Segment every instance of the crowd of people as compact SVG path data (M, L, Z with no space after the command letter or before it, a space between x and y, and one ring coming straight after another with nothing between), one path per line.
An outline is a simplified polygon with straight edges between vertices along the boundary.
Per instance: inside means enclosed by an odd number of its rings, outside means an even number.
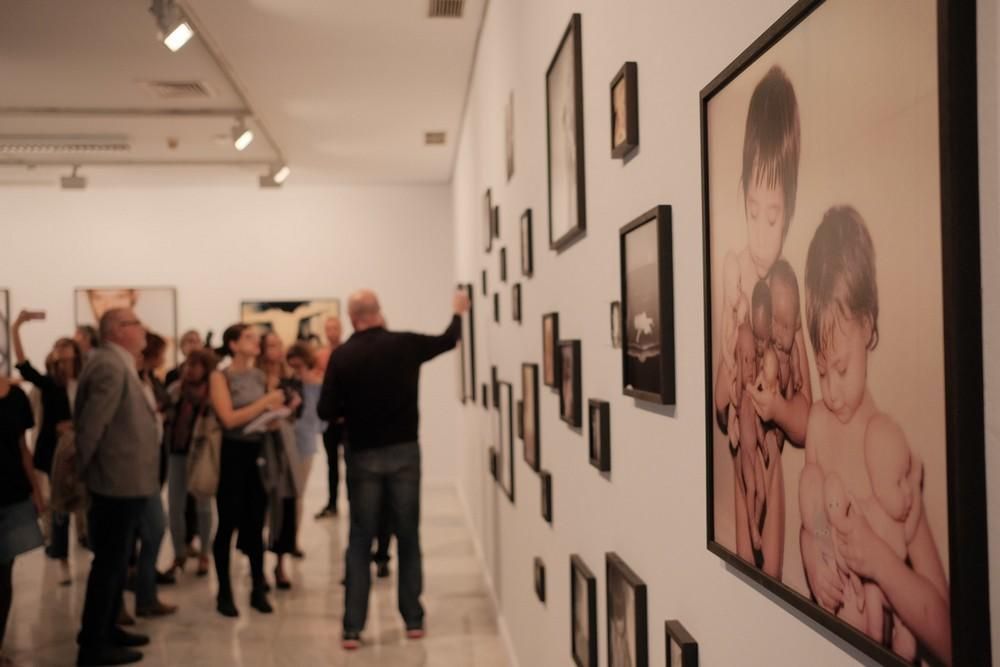
M93 551L79 634L77 665L115 665L140 661L149 637L123 629L136 621L126 608L124 591L135 592L134 616L152 618L174 615L179 609L160 597L159 587L175 583L190 558L197 559L196 576L207 577L214 562L217 612L229 618L240 615L229 572L233 544L249 561L252 584L248 606L262 614L272 614L271 584L265 573L265 552L275 553L274 588L291 589L284 559L306 557L298 543L304 512L302 498L321 436L328 456L330 497L315 519L338 516L339 450L344 447L350 516L342 645L347 650L359 649L366 618L373 560L379 577L389 576L388 548L391 535L397 536L399 605L409 639L419 639L425 633L419 529L420 468L418 390L420 365L455 346L460 334L460 315L469 308L464 294L454 296L452 321L439 336L387 331L376 294L365 289L349 297L348 310L355 334L341 345L341 323L336 317L326 321L327 346L301 339L288 347L276 333L238 322L224 330L221 347L212 350L195 330L180 337L183 363L165 373L166 340L146 328L131 308L112 308L101 315L98 328L84 326L54 343L41 373L25 355L21 328L46 314L25 309L13 323L12 340L20 379L0 376L0 667L15 664L1 650L13 595L14 558L44 545L46 557L59 562L61 585L71 586L69 525L75 523L78 546ZM164 571L156 570L162 543L169 528L173 564Z

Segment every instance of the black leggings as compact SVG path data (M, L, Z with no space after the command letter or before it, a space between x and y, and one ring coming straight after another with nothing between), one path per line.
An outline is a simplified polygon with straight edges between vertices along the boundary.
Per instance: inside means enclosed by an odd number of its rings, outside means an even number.
M9 614L12 604L13 591L12 590L12 573L14 561L13 559L5 563L0 563L0 650L3 646L5 633Z
M238 533L237 548L249 557L254 590L262 590L265 584L263 571L264 555L263 530L267 506L267 496L262 483L257 465L257 459L260 449L259 443L223 439L221 451L220 480L217 495L218 526L213 547L215 566L219 583L219 598L232 596L229 572L229 565L233 534Z

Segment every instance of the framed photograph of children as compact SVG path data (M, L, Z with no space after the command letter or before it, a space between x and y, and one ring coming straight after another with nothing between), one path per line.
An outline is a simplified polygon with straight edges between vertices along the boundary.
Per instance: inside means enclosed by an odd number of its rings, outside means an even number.
M647 607L646 592L646 585L616 553L611 552L606 554L608 667L648 667Z
M976 109L975 3L889 1L874 3L799 1L701 92L705 291L708 548L736 569L880 665L991 665L983 415L978 193Z
M558 350L559 332L559 320L558 313L548 313L543 316L542 322L543 334L543 385L554 388L559 388L560 367Z
M606 472L611 470L610 447L610 408L608 402L591 398L588 403L589 411L589 453L590 463L601 471Z
M0 289L0 375L5 376L9 376L12 369L10 343L10 299L9 290L5 289Z
M514 499L514 463L513 458L514 452L513 389L511 383L501 381L497 383L498 399L498 412L496 440L496 445L498 460L498 481L512 503Z
M515 283L512 287L512 302L511 304L512 316L513 322L522 323L522 303L521 305L522 294L521 283Z
M459 357L462 374L462 395L463 403L467 400L475 403L476 395L475 340L474 315L474 293L473 284L459 284L459 290L465 292L469 300L469 310L462 315L462 333L459 343L460 353Z
M154 333L162 337L166 344L164 356L167 366L175 366L178 360L177 327L177 290L172 287L93 287L89 288L76 288L74 292L75 322L77 326L88 325L98 328L100 319L106 311L115 308L131 308L148 332ZM293 328L303 326L298 317L289 323ZM268 321L273 320L270 316L276 314L268 308ZM265 329L264 322L251 321ZM164 366L161 376L168 370Z
M560 372L560 418L570 426L579 428L582 424L581 344L579 340L566 340L559 342Z
M660 205L648 211L620 229L621 300L623 311L623 327L624 339L621 352L624 394L643 400L661 404L673 404L675 400L675 372L671 212L670 206Z
M529 277L533 275L533 240L532 211L530 208L523 211L520 221L521 272L523 277Z
M499 249L499 274L501 282L507 282L507 250L505 246Z
M571 632L571 654L576 667L598 667L597 642L596 578L579 555L573 554L570 558Z
M582 71L581 14L573 14L546 73L547 141L548 154L549 244L551 249L561 251L585 233L586 219L585 176Z
M493 295L493 318L495 323L500 323L500 300L499 293L495 292Z
M630 61L625 63L612 80L610 86L611 110L611 154L613 158L624 158L637 148L639 143L638 106L638 83L637 66L635 62Z
M493 220L494 216L491 190L487 189L483 197L482 222L482 231L484 251L490 253L494 236L493 227Z
M681 623L675 620L667 620L665 626L666 667L698 667L698 644L686 630Z
M541 513L544 520L551 524L553 519L552 476L550 472L544 470L540 472L541 488Z
M540 435L538 364L523 363L521 367L521 373L523 405L523 434L524 458L531 469L537 472L540 468Z
M540 602L544 603L546 600L546 590L545 567L543 560L539 557L535 557L533 562L534 584L536 596Z
M620 349L622 344L622 326L621 301L615 301L610 304L610 336L613 349Z

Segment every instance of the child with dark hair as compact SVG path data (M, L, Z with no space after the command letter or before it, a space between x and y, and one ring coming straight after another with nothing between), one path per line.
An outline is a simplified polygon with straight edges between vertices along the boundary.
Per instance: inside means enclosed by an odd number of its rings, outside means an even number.
M949 588L933 534L923 511L921 467L911 452L902 428L888 415L879 410L867 385L868 356L878 344L878 300L874 246L865 222L854 208L843 206L829 209L816 231L808 251L805 276L807 322L823 396L810 411L800 498L822 492L805 480L839 478L845 487L836 502L824 491L835 542L849 572L825 562L813 534L804 526L799 535L803 561L811 590L820 604L835 614L845 603L843 579L853 573L865 581L863 631L908 661L916 659L919 648L940 662L951 665L951 638ZM830 508L839 504L835 517Z

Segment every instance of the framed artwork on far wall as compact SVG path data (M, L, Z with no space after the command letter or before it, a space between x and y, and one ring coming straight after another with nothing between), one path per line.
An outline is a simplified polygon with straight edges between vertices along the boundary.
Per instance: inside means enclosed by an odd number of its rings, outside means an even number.
M518 400L516 403L516 413L515 418L517 438L523 440L524 436L523 422L524 414L524 405L523 400Z
M661 404L673 404L675 400L675 369L671 212L670 206L659 205L620 228L621 303L623 310L623 343L622 348L623 394L643 400Z
M495 323L500 323L500 297L498 292L493 293L493 318Z
M570 558L571 635L570 640L571 655L577 667L598 667L597 640L596 578L579 555L573 554Z
M512 316L513 322L522 323L522 289L520 283L515 283L512 287L512 302L511 304Z
M498 261L499 263L499 270L500 282L507 283L507 251L506 247L501 247L499 251Z
M10 294L8 289L0 289L0 376L10 376L12 369L10 342L10 326L11 322L10 311Z
M544 470L540 472L541 490L541 514L544 520L551 524L553 520L552 476L550 472Z
M481 225L484 251L488 253L492 250L492 244L494 236L494 216L491 190L487 189L483 196L483 203L482 218Z
M637 148L639 143L638 106L638 81L637 66L635 62L630 61L625 63L612 80L610 87L611 109L611 154L613 158L624 158Z
M607 621L608 653L608 667L648 667L647 593L645 584L615 552L606 554Z
M610 304L610 336L613 349L620 349L622 344L622 324L621 301L615 301Z
M481 272L481 296L488 296L487 272L484 268Z
M255 325L262 335L272 331L278 334L286 348L301 340L312 341L321 346L329 345L325 330L326 319L333 317L339 318L341 314L339 299L333 298L318 299L268 300L253 301L245 300L240 303L240 322Z
M491 227L494 240L500 238L500 210L499 205L494 205L492 209L491 220Z
M666 667L698 667L698 644L681 623L675 620L667 620L665 626Z
M496 449L494 447L490 447L489 452L489 469L492 479L499 481L498 474L498 457Z
M540 602L545 603L546 599L546 586L545 565L541 558L535 557L533 563L534 585L536 596Z
M570 426L578 428L582 425L582 417L581 344L579 340L565 340L559 342L560 371L560 418Z
M510 91L505 107L504 117L505 121L505 164L506 178L509 183L514 174L515 166L515 137L514 114L514 92Z
M520 221L521 274L525 277L529 277L533 275L533 234L532 211L530 208L523 211Z
M461 370L461 396L463 402L470 401L474 403L476 399L475 336L474 321L474 290L472 284L459 284L458 289L466 294L469 300L469 309L461 316L462 334L459 343L459 362Z
M108 310L115 308L132 308L136 316L150 332L156 333L166 341L165 359L168 365L176 366L178 361L177 326L177 290L172 287L99 287L97 288L78 288L74 289L75 326L88 325L97 328L101 316ZM295 318L292 328L300 324L299 319Z
M523 363L521 367L523 414L523 435L524 459L532 470L538 472L540 468L540 434L538 364Z
M703 193L707 497L707 549L790 608L881 665L989 665L997 659L991 643L984 417L980 250L976 48L976 2L885 0L875 3L808 0L796 4L703 89L700 97ZM850 581L833 597L823 582Z
M546 73L546 88L549 214L549 244L551 249L562 251L585 233L586 227L585 167L584 146L581 14L573 14Z
M489 397L488 386L486 383L482 383L481 388L481 404L484 409L488 409L488 403Z
M601 471L606 472L611 470L610 449L610 409L608 401L589 399L589 449L590 463Z
M559 388L560 367L558 347L559 337L559 318L558 313L547 313L542 317L543 339L543 385L554 388Z
M499 483L512 503L514 499L514 454L513 389L511 383L502 381L497 382L498 400L497 410L498 410L496 441L496 445L498 461L498 475Z

